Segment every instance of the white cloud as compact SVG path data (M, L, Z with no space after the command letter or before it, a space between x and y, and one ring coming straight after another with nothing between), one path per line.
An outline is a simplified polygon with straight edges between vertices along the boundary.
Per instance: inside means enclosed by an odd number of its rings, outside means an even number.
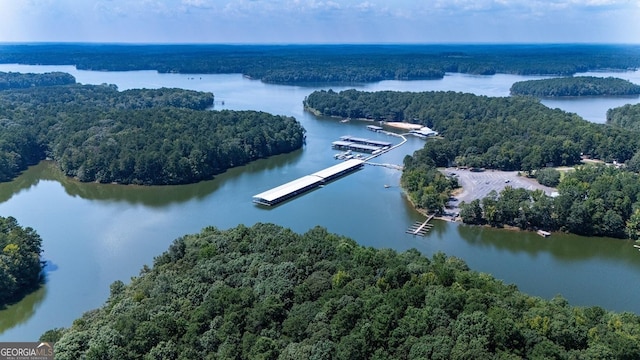
M637 21L640 17L640 0L433 0L429 1L403 0L96 0L0 0L0 41L166 41L199 42L239 41L244 42L269 41L273 42L338 41L411 41L426 42L459 41L521 41L596 41L639 42Z
M182 4L189 7L204 8L209 8L213 7L213 5L210 1L206 0L182 0Z

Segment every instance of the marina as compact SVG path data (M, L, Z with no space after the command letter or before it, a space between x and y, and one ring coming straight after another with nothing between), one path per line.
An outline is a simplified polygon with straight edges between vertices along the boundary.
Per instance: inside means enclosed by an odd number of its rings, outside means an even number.
M311 190L320 187L329 182L363 167L366 161L371 159L384 152L389 151L403 144L407 140L403 138L402 142L396 145L390 142L374 140L350 136L341 136L339 141L332 142L332 148L347 150L343 153L334 155L334 158L345 161L338 164L302 177L253 196L253 202L260 205L269 206L273 206ZM351 151L371 153L371 156L364 158L361 154L353 155ZM391 167L390 164L372 164L375 165ZM400 166L395 165L394 169L401 169Z
M560 293L572 304L583 306L600 306L608 310L640 312L640 293L634 285L640 272L640 253L626 240L555 233L546 241L534 232L516 232L432 220L433 225L426 238L405 233L406 228L426 217L416 212L399 187L399 173L371 163L402 164L403 157L423 147L423 139L410 135L398 151L387 151L377 159L368 159L364 168L327 185L327 191L320 186L307 196L300 196L272 208L258 206L250 200L254 194L338 163L331 148L331 142L346 134L385 140L400 141L366 129L367 123L352 120L347 123L316 118L299 105L314 88L270 85L247 79L238 74L220 75L202 74L202 81L189 80L184 74L161 74L154 71L102 72L77 70L74 66L45 66L3 65L2 71L31 73L59 71L72 73L80 83L99 85L103 83L116 84L119 90L138 88L177 87L216 92L216 99L226 100L221 109L257 110L297 117L308 131L308 141L303 151L258 160L249 166L238 167L216 176L214 180L189 185L148 187L76 182L53 171L51 165L43 163L31 167L16 180L3 184L2 214L16 216L21 224L34 228L42 237L45 259L56 265L55 272L48 266L46 284L34 294L0 311L0 341L36 339L47 330L58 327L69 327L82 313L103 305L109 294L109 286L116 280L128 281L132 276L138 276L143 265L150 264L178 238L210 226L225 230L239 224L276 223L302 234L319 225L333 233L350 237L363 246L404 251L414 248L429 257L438 252L464 259L472 269L490 274L529 293L549 300ZM394 81L363 86L362 90L439 91L463 91L489 96L508 96L510 86L515 82L532 78L513 75L475 76L449 73L442 81ZM604 123L606 110L640 99L608 99L543 99L542 104L576 113L592 121ZM615 73L589 73L593 76L622 76ZM634 82L640 83L640 72L632 72ZM494 180L504 185L504 178ZM333 90L348 90L351 86Z

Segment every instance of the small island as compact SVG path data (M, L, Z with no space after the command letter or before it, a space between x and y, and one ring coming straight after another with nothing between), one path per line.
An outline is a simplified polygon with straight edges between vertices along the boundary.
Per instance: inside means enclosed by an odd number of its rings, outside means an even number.
M574 77L566 77L535 80L520 81L513 84L510 90L511 95L519 95L539 97L564 97L593 96L627 96L640 94L640 86L622 79L611 77L602 78L591 76L578 76Z
M42 281L42 273L43 263L40 258L41 251L41 238L31 227L22 228L14 217L0 217L0 310L8 304L16 302L26 295L39 287Z

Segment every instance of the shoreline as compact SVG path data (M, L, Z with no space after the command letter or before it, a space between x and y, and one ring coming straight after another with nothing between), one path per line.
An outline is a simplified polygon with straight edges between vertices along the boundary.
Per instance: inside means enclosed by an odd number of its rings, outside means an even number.
M320 116L337 119L348 120L352 120L370 122L377 122L385 126L391 127L396 129L409 130L418 130L424 127L424 125L410 123L397 121L388 121L365 118L352 118L340 116L332 115L325 115L320 111L310 106L304 105L304 110L311 112L314 116Z
M310 112L316 116L325 116L330 118L372 122L378 122L382 125L397 129L408 130L406 131L423 128L423 125L395 121L389 122L363 118L345 118L340 116L324 115L318 110L305 105L304 109ZM465 224L460 216L456 215L458 207L456 203L450 210L448 214L446 210L442 215L434 215L434 219L448 222ZM409 202L414 210L426 217L432 216L424 209L417 207L400 183L399 188L400 186L402 193ZM535 230L521 229L517 227L510 226L496 227L486 224L484 225L473 225L483 227L500 229L515 232L535 232ZM465 187L461 185L458 189L454 189L450 196L457 198L467 193ZM451 169L439 169L442 171L453 170ZM511 186L513 185L511 181L507 183ZM496 171L492 169L491 173L496 173Z
M447 215L445 211L445 214L439 215L434 215L434 219L453 223L457 223L470 226L497 229L512 232L525 232L536 233L538 230L524 229L508 225L504 225L501 227L496 227L489 224L478 225L470 224L465 224L462 220L460 216ZM402 186L401 184L400 187L403 194L407 200L411 205L413 209L425 217L428 217L432 215L425 211L425 209L419 208L415 204ZM460 193L464 191L463 187L454 190L451 196L455 196L456 193ZM552 234L554 232L549 232Z
M424 127L424 125L402 122L389 122L381 121L381 124L384 125L395 128L406 130L418 130Z

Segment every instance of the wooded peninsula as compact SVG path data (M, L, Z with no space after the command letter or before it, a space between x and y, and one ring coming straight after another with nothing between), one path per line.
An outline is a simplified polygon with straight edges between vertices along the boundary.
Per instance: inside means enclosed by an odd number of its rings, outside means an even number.
M67 84L71 75L58 73L18 75L0 73L0 79L11 79L5 82L9 88L0 92L0 181L9 181L30 165L47 158L56 162L64 174L85 182L155 185L192 183L209 179L231 167L243 165L257 159L288 152L301 148L304 140L304 129L294 118L274 115L256 111L214 111L209 109L213 104L214 94L180 89L133 89L120 92L114 85L82 85L78 84L58 85L61 78Z
M35 230L29 227L21 227L15 218L11 217L0 217L0 309L3 309L7 304L16 302L30 292L38 288L43 280L42 270L44 265L40 258L42 240Z
M530 230L544 229L548 231L565 231L580 235L640 239L640 176L634 172L603 165L578 166L575 171L567 172L559 183L557 197L548 196L540 190L533 191L520 188L507 187L499 193L492 192L487 197L460 204L460 216L465 223L479 225L487 224L496 227L510 226Z
M453 191L457 186L457 181L440 173L437 168L452 165L502 170L520 170L526 175L538 173L545 176L547 166L579 166L584 155L594 158L620 162L640 160L640 133L620 127L591 123L573 114L548 108L532 97L511 97L497 98L450 92L427 92L419 93L384 91L378 92L364 92L353 90L339 92L329 91L315 91L305 99L305 106L323 115L380 120L406 121L427 126L439 132L442 138L427 140L424 148L405 158L401 182L415 206L428 212L442 213ZM493 226L514 226L524 229L562 230L578 234L638 239L640 234L640 179L633 167L622 169L602 166L581 168L563 178L558 185L559 196L553 198L540 192L508 188L501 193L460 206L462 220L470 224L489 224Z
M608 109L606 116L606 123L612 125L634 131L640 131L640 104L627 104L618 108Z
M585 96L619 96L636 95L640 94L640 85L634 84L629 81L612 77L603 78L591 76L578 76L574 77L568 77L534 80L520 81L513 84L510 90L511 95L522 95L540 97L562 97L566 96L570 97Z
M545 300L522 294L514 285L506 285L489 275L470 271L462 260L439 253L428 259L415 250L398 253L392 250L364 247L351 240L317 227L301 235L273 224L257 224L251 227L241 226L224 231L209 227L196 234L178 238L166 252L156 258L152 267L144 267L128 286L118 280L111 285L111 294L103 307L86 313L67 329L53 329L42 335L41 341L55 341L56 359L65 360L106 358L111 359L386 359L637 359L640 355L640 317L630 313L613 313L598 307L572 307L561 297Z
M609 162L615 160L623 162L631 158L638 150L640 143L640 133L620 128L589 122L574 114L546 107L536 99L528 97L488 97L465 93L447 92L399 92L391 91L367 92L352 90L337 92L329 90L312 92L304 101L305 107L323 115L347 118L360 118L378 121L403 121L427 126L439 132L444 139L427 142L424 149L439 167L445 167L454 162L460 166L479 167L503 170L519 170L528 172L552 164L556 166L580 164L582 154Z

